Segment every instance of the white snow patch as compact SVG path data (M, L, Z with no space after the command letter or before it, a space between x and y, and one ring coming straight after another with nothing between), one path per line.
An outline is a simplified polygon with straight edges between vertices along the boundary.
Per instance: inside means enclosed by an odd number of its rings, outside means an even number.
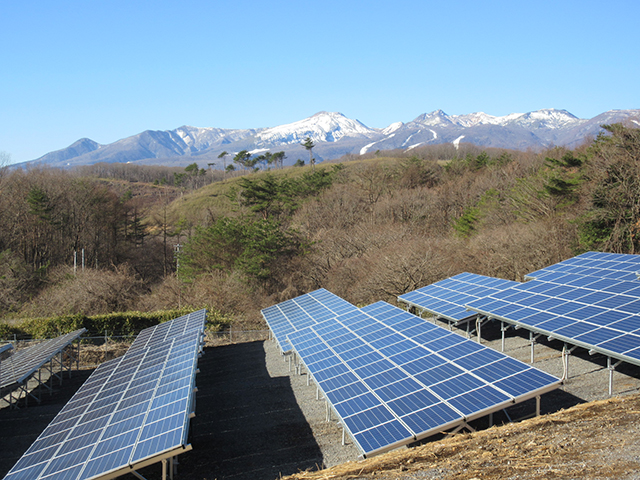
M640 122L636 120L631 120L632 122L640 126Z
M421 130L420 130L414 134L410 135L405 141L402 145L402 147L405 147L413 136L417 134L421 133Z
M264 152L269 151L269 149L261 148L262 149L258 148L260 149L255 149L248 152L249 153L253 155Z
M435 141L438 137L437 132L433 131L435 130L429 129L433 134L434 135L434 139Z
M419 146L424 144L424 142L420 142L420 143L415 144L408 147L406 150L407 151L411 150Z
M368 150L371 147L377 143L379 142L374 142L369 144L368 144L361 148L360 153L360 155L364 155Z
M361 148L360 153L360 155L362 155L366 153L372 146L385 140L387 140L385 139L383 140L381 140L368 144ZM395 135L395 133L388 136L387 139L394 137Z
M465 137L465 135L461 135L452 142L453 145L455 146L456 150L459 148L459 144L461 140Z
M381 133L385 135L387 135L391 134L400 128L404 125L403 122L395 122L390 125L384 129L383 129Z

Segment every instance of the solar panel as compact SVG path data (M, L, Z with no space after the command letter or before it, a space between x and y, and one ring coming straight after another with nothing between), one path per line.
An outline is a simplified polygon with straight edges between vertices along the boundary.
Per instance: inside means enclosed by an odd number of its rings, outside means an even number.
M194 382L198 355L201 345L206 311L203 310L144 330L124 356L105 363L99 366L4 478L8 480L26 479L35 480L54 479L59 480L113 478L183 452L190 448L187 442L189 416L193 409Z
M398 301L428 312L438 317L457 323L473 318L476 314L467 310L464 305L477 299L491 295L518 284L517 282L469 273L463 273L399 296Z
M349 311L358 310L355 306L330 292L325 289L320 289L264 309L261 312L272 334L284 354L292 350L287 335L298 330Z
M517 325L538 333L601 353L640 366L640 281L630 281L557 271L549 271L540 275L539 280L532 280L494 295L471 302L467 305L473 311Z
M567 273L600 277L621 280L634 281L638 280L638 272L640 272L640 255L607 253L603 252L588 252L531 273L525 276L525 279L544 279L547 274L554 273Z
M474 342L384 302L377 303L313 325L290 334L288 338L297 354L338 415L364 457L375 455L462 424L558 387L560 382L557 378Z
M1 354L13 348L13 345L9 343L9 344L0 345L0 354Z
M22 383L34 373L84 333L87 330L83 328L55 338L41 342L33 346L16 351L11 357L0 364L0 388L3 388Z

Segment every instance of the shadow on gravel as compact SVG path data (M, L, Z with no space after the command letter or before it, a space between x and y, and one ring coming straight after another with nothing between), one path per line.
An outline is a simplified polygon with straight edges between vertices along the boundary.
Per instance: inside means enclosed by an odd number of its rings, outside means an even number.
M47 389L41 392L41 403L39 404L30 398L28 408L21 404L21 409L13 409L8 407L0 409L0 478L4 477L13 466L81 386L94 370L73 370L70 379L66 372L61 385L58 379L53 380L53 391L51 395Z
M263 341L207 348L204 356L199 361L200 372L197 376L196 416L191 422L191 442L193 450L179 457L180 465L177 478L181 480L245 479L250 480L273 479L307 469L313 469L322 464L322 454L314 438L310 427L298 406L290 384L289 377L270 377L266 368Z

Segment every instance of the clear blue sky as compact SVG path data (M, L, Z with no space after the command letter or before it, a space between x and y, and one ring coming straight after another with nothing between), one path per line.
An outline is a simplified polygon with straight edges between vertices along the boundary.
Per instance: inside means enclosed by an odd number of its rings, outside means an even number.
M371 127L384 127L396 121L408 122L422 113L442 109L450 115L481 111L497 116L546 108L566 109L580 118L590 118L610 109L640 108L640 46L638 34L640 4L637 0L453 1L407 0L381 1L228 0L144 1L129 0L31 1L0 0L0 150L10 154L14 162L30 160L86 137L104 144L150 129L167 130L187 124L200 127L251 128L275 126L300 120L322 110L338 111Z

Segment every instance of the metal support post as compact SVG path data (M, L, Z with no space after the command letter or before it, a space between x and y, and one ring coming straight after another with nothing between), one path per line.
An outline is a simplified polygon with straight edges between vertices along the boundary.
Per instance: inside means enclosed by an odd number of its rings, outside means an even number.
M343 424L342 433L342 446L344 446L346 444L345 439L345 428Z
M504 352L505 350L505 332L506 330L504 326L504 322L502 320L501 323L501 352Z
M613 365L611 357L607 357L607 367L609 371L609 396L613 396L613 374L615 370L615 368L623 361L619 361L614 364Z
M132 469L130 473L136 477L141 480L146 480L143 476L136 471Z
M535 340L534 335L532 331L530 331L530 342L531 348L530 363L533 364L534 362L534 352Z
M541 404L541 396L539 395L537 396L536 397L536 416L540 416L540 414L541 408L540 410Z

